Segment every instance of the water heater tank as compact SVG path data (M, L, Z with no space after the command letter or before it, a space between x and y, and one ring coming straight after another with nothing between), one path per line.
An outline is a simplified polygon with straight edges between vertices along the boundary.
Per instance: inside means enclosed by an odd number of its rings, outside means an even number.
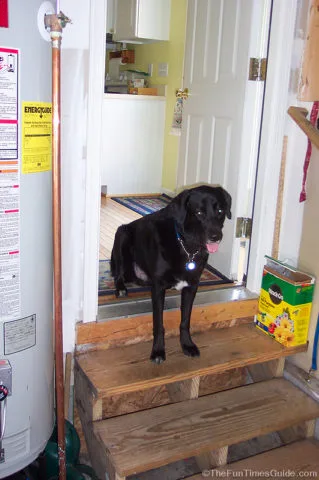
M0 8L8 8L8 14L3 10L0 16L0 264L0 387L1 427L5 426L0 453L0 478L4 478L31 463L45 447L53 428L53 313L52 282L52 244L50 134L48 124L50 116L51 88L51 44L42 37L37 26L39 9L43 0L4 0ZM7 398L1 400L1 390L4 397L7 389Z

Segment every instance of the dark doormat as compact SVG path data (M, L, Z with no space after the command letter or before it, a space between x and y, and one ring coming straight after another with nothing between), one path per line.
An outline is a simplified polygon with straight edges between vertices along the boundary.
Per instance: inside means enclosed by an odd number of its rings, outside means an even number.
M100 260L99 263L99 289L98 287L99 296L110 295L114 295L115 291L113 278L111 275L110 264L110 260ZM207 265L203 272L201 277L199 286L210 286L234 283L211 266ZM150 287L142 287L138 285L132 283L126 285L128 290L128 294L132 293L143 292L150 292Z
M169 204L172 199L168 196L164 194L155 196L141 196L111 197L112 200L126 207L143 216L148 214L153 213L165 207Z

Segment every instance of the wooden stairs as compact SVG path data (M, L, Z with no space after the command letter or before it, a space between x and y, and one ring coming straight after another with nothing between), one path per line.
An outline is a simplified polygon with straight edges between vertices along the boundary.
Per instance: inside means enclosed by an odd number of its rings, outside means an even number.
M230 476L250 469L256 471L289 469L295 471L319 471L319 445L313 438L316 418L319 417L319 404L283 378L284 361L287 356L306 350L306 346L286 348L256 329L251 318L257 307L257 301L251 299L205 307L197 307L194 312L193 337L201 352L201 357L193 359L182 355L176 333L179 319L165 311L165 322L167 331L166 350L166 362L158 366L149 362L151 330L150 316L113 320L93 325L78 325L78 349L75 359L75 400L92 465L100 479L121 480L133 475L135 479L141 475L143 479L153 478L149 471L194 457L199 472L205 472L188 478L197 479L212 476L211 467ZM229 464L229 447L274 433L279 431L284 446ZM144 328L136 334L141 324ZM206 317L206 329L202 319Z

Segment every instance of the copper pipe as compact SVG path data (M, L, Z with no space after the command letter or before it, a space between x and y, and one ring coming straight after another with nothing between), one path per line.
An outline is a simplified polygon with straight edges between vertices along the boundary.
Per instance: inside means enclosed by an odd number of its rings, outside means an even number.
M52 175L53 231L53 253L54 275L54 313L55 335L55 375L56 407L58 442L59 480L66 480L65 435L64 404L64 382L63 359L63 333L62 310L62 269L61 246L61 144L60 111L61 107L60 98L60 59L62 28L57 15L51 15L50 25L51 29L52 49L52 91L53 113L52 120L53 124L52 137Z

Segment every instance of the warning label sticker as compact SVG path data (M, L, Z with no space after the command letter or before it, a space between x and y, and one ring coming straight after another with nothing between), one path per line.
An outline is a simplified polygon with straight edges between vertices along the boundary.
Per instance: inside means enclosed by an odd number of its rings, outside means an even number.
M13 159L18 159L18 64L18 57L19 51L15 49L0 47L0 131L1 135L0 146L0 160Z
M7 355L16 353L27 349L35 346L36 342L36 314L35 314L19 319L4 323L4 354Z
M19 87L18 83L19 53L17 49L0 47L0 319L6 320L19 318L21 314L20 307L20 179L18 151L18 97Z

